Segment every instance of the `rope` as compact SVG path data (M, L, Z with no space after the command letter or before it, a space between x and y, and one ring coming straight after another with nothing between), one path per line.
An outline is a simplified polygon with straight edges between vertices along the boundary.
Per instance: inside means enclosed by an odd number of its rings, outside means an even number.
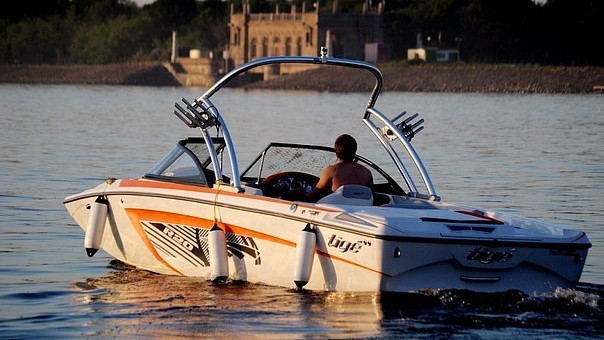
M222 186L222 181L217 181L216 183L217 185L216 192L213 203L213 219L214 225L216 225L218 220L217 217L217 199L220 192L221 184Z

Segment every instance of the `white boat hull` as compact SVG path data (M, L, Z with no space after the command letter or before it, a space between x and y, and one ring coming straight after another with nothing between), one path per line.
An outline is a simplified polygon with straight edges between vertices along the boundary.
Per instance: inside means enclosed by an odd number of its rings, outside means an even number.
M527 233L523 240L511 226L499 226L494 235L485 235L484 230L454 230L447 234L442 232L442 224L433 221L456 214L443 205L436 209L413 209L414 214L430 216L427 223L420 218L408 219L410 209L400 207L374 206L343 210L335 206L294 202L237 192L232 187L224 186L217 189L147 180L121 180L66 198L65 205L70 214L85 232L91 205L101 195L109 200L109 212L100 247L115 258L139 268L162 274L212 278L212 270L208 246L208 233L214 224L226 232L229 279L295 288L296 243L301 232L309 222L316 230L316 248L306 289L338 291L382 291L405 292L423 289L465 289L488 292L516 289L529 293L552 291L557 287L571 287L579 280L590 243L584 234L565 235L536 238Z

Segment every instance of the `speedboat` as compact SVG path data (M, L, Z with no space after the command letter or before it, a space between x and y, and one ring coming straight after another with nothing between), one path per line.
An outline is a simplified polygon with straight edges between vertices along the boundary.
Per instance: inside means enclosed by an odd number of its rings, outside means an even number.
M443 202L437 193L423 163L411 142L423 128L423 121L417 114L395 113L392 120L375 107L383 82L382 74L372 63L328 57L323 49L321 55L315 57L297 56L267 57L247 63L226 74L197 99L175 104L174 114L188 126L198 131L200 135L183 139L156 165L139 179L109 179L95 187L64 198L65 208L84 232L84 246L89 257L100 249L126 264L160 274L198 277L209 280L241 281L299 289L337 291L409 292L427 289L462 289L480 292L497 292L513 290L534 294L577 286L591 245L585 232L516 216ZM387 156L375 162L371 156L356 155L355 161L370 169L374 178L373 187L345 185L314 203L300 200L299 191L311 191L318 181L322 169L334 161L334 150L331 146L272 142L245 168L239 166L235 145L226 121L212 101L214 95L229 83L255 69L285 64L299 64L316 68L333 66L357 69L376 81L359 121L369 129L377 148Z

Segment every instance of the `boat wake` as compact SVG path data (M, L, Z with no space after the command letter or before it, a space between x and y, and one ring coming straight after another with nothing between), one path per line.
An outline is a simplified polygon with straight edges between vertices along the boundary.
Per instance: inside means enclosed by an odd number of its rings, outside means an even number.
M385 320L412 320L412 329L422 333L432 333L446 327L447 331L464 329L477 331L482 337L485 329L517 328L522 329L521 333L532 334L526 330L553 329L558 334L565 334L569 331L581 333L580 336L600 334L604 331L604 299L604 285L587 284L587 289L583 286L572 289L557 288L553 292L530 296L520 291L510 291L498 293L480 293L463 290L424 290L413 293L382 293L380 301Z
M328 334L330 338L354 338L365 337L396 338L404 334L420 337L443 336L455 337L459 336L498 337L511 330L518 336L543 337L545 328L548 335L592 338L595 334L604 336L604 286L584 283L574 289L557 289L549 293L530 295L515 290L499 293L479 293L466 290L445 290L427 289L409 293L382 293L326 292L301 290L239 282L213 283L204 279L161 275L134 268L113 259L110 264L111 272L107 275L75 283L75 287L87 295L81 302L102 304L111 316L129 315L134 311L151 320L158 318L178 325L178 332L187 331L189 325L196 325L189 330L194 333L201 323L208 327L220 327L208 320L224 318L235 321L226 328L220 328L221 334L258 332L254 327L262 328L263 334L302 336ZM150 324L146 330L136 329L137 334L155 334L155 327ZM125 326L118 335L127 335L132 329Z

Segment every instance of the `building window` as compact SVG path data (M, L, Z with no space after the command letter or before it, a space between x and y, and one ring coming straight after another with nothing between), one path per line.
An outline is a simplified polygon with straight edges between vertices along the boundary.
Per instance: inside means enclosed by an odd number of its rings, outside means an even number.
M254 38L251 40L250 49L250 59L252 60L257 58L257 40L258 39Z
M238 29L234 31L233 35L233 39L232 43L234 46L238 46L239 44L239 29Z
M280 48L279 50L280 39L277 37L275 37L273 43L273 55L276 56L280 55Z
M314 28L310 27L307 29L306 36L306 43L307 47L308 45L312 46L312 35L313 29Z
M291 38L287 37L285 43L285 55L292 55L292 43Z
M302 54L302 39L300 38L298 38L296 44L296 54L297 56L301 56Z
M268 39L266 38L264 38L262 44L262 57L267 57L268 55Z

